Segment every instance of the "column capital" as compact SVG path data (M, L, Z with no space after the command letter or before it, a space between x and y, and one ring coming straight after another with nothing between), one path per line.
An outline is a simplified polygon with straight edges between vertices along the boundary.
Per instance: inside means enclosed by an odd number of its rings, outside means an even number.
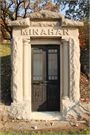
M68 37L62 37L61 42L62 40L62 43L66 43L70 40L69 39ZM69 44L67 44L67 45L68 45ZM65 45L66 45L66 44L65 44Z
M23 45L27 45L28 46L30 42L30 39L26 38L24 38L23 41L24 42Z

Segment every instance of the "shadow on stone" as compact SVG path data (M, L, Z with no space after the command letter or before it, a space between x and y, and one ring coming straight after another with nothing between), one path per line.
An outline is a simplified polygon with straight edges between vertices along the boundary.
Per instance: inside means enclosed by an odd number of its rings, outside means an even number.
M10 55L3 57L1 57L1 103L4 103L6 105L10 105L12 101L11 96L11 68Z

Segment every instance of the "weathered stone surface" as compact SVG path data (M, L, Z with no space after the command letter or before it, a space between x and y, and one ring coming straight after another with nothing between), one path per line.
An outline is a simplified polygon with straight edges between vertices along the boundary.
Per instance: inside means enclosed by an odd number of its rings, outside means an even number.
M63 18L64 16L65 15L61 14L58 13L45 10L44 10L34 13L29 14L28 17L33 18L51 18L49 19L54 18Z
M54 18L58 18L56 19L61 18L62 18L62 26L79 26L77 27L82 26L83 26L83 22L76 21L67 19L65 19L63 14L60 14L55 12L44 10L34 13L29 14L28 17L33 18L48 18L46 19L51 18L49 19ZM40 23L39 24L40 26ZM44 25L45 25L45 24L44 23Z
M23 66L22 68L22 66L23 62L22 64L23 60L23 50L22 41L22 37L14 37L13 40L13 44L11 50L11 62L12 66L11 67L12 71L11 82L11 95L14 103L15 102L21 102L22 100L22 96L23 96L22 92L23 94L22 87L22 78L23 80L22 71Z
M88 111L90 110L86 110L83 105L79 102L72 102L65 100L63 100L61 101L62 105L62 113L61 111L63 120L70 120L68 121L73 120L79 120L83 118L89 119L90 112Z
M57 27L61 26L61 21L60 20L58 21L47 21L49 20L45 21L35 21L31 20L30 22L30 26L39 27Z
M80 72L80 59L79 61L80 57L80 53L79 42L77 38L70 38L69 43L69 60L70 64L69 62L70 72L70 100L75 102L79 101L80 95L79 86Z
M15 119L21 119L30 120L30 102L23 102L19 103L12 103L10 107L9 106L7 111L9 115Z
M30 22L29 18L24 18L26 19L22 19L13 21L8 22L8 24L7 25L11 27L17 26L22 27L29 27L30 26Z
M31 52L31 45L40 45L42 42L42 45L46 44L47 45L53 45L51 44L58 45L56 44L61 45L63 46L59 49L63 51L60 53L65 55L60 55L60 61L62 61L62 72L60 75L60 79L63 80L64 84L60 89L61 92L62 90L62 95L60 95L68 98L62 98L64 99L60 102L62 115L64 119L76 119L82 115L88 116L88 114L86 110L78 102L80 97L79 88L80 68L79 56L80 52L79 50L78 31L78 26L83 26L83 23L63 18L65 16L58 13L49 11L44 11L43 9L43 11L32 13L28 16L29 18L24 19L10 22L8 25L14 27L13 30L13 41L11 57L12 69L11 87L12 95L13 102L10 107L6 108L8 109L8 113L11 117L21 119L25 119L30 120L30 116L31 102L24 102L31 99L31 67L31 56L30 58ZM26 41L22 42L22 36L24 40L24 38L31 39L29 44L25 43ZM61 39L65 39L67 36L69 40L66 39L66 43L61 44ZM21 28L21 26L24 27L29 27L27 28ZM51 38L55 39L53 42ZM30 99L28 97L28 95L30 95ZM67 80L70 78L69 82ZM63 82L59 82L61 83L60 86ZM69 55L69 59L68 61L68 57ZM66 79L66 75L67 73L67 77ZM50 28L47 27L49 26ZM39 37L38 39L36 38ZM79 113L80 110L80 115Z
M50 18L55 19L60 19L60 27L61 25L61 18L62 20L62 26L79 26L77 27L82 26L83 26L83 22L76 21L67 19L65 19L63 14L60 14L55 12L44 10L34 13L29 14L27 17L29 17L29 18L26 18L24 19L12 21L8 23L8 26L13 27L17 26L22 27L29 27L30 25L30 20L28 19L30 18L34 18L41 19L39 18L44 19L42 18L46 19L44 18L48 19L52 19ZM53 23L49 21L50 22L44 23L46 22L39 23L41 22L34 22L34 20L31 24L31 26L44 26L42 27L50 26L55 27L53 26L58 26L59 24L59 22L57 21L55 22L54 20Z
M62 26L71 26L69 27L74 26L79 26L77 27L81 26L84 26L83 22L76 21L68 19L63 18L62 21Z

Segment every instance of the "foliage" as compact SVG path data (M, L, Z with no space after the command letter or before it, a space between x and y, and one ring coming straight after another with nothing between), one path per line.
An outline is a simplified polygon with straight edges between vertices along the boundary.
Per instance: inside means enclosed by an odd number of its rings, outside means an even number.
M83 21L84 23L84 27L81 27L79 30L79 35L80 47L81 45L84 49L85 48L89 49L89 22L88 24L89 16L89 0L75 0L77 1L71 0L65 0L67 1L63 1L64 9L67 5L68 6L68 10L66 10L66 14L65 17L69 19L80 21ZM60 1L61 0L57 0L59 4Z
M81 47L84 48L85 48L89 49L89 24L88 20L86 21L84 21L84 26L80 28L79 29L79 42Z
M3 40L5 39L9 41L12 37L12 29L7 26L7 24L9 21L13 21L19 19L28 17L27 16L27 15L33 12L37 12L41 10L49 10L57 12L59 12L60 6L56 4L58 3L53 4L51 0L4 0L2 1L1 2L1 20L0 18L1 24L0 22L1 26L1 33L0 31L1 38L1 42L5 41Z
M6 43L8 43L9 42L9 32L5 29L5 25L1 19L1 25L2 27L1 27L1 30L2 32L0 32L1 43L3 43L4 42L4 38L8 41ZM5 20L5 23L8 23L8 21L7 20ZM10 29L9 30L10 30ZM4 38L3 37L4 37Z
M68 6L68 10L66 10L66 16L64 17L74 20L79 20L77 21L83 20L83 18L87 20L88 18L89 20L89 0L65 0L67 1L63 1L64 8L63 6L64 9L67 5ZM60 1L62 0L57 0L58 3L62 2Z

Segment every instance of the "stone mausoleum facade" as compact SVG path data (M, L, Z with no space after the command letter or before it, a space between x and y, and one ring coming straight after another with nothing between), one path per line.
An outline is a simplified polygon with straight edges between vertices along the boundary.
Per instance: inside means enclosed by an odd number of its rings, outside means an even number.
M27 18L19 20L8 22L8 26L12 27L12 39L11 62L12 71L11 84L11 90L13 102L7 111L15 118L21 119L25 119L29 120L32 119L32 112L37 112L56 111L60 112L61 118L65 120L68 119L73 119L71 118L77 119L81 115L79 111L82 109L81 105L79 101L80 95L79 87L80 71L80 53L79 42L78 35L79 37L78 28L84 25L81 22L65 19L64 15L57 13L49 11L43 11L45 10L39 12L28 15Z

